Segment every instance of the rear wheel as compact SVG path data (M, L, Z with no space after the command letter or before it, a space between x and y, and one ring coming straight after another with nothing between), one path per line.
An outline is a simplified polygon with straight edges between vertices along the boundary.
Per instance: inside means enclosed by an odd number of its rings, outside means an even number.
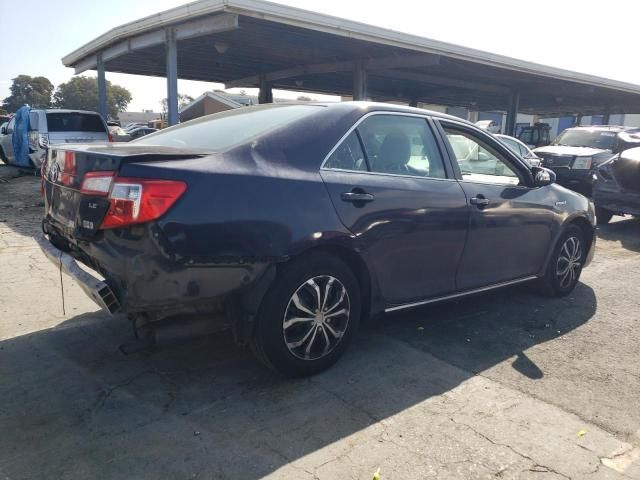
M612 218L614 214L610 211L600 207L596 207L596 219L597 225L605 225L609 223Z
M542 291L547 295L555 297L561 297L570 294L574 289L580 277L587 251L584 232L578 227L572 224L566 228L559 241L547 268L545 275L541 280Z
M266 295L258 315L256 329L252 341L252 348L257 357L266 365L284 375L294 377L311 375L324 370L336 362L346 349L358 327L360 314L360 292L358 282L350 269L336 257L322 253L317 253L286 266L279 274L273 286Z
M8 163L8 161L4 151L2 147L0 147L0 161L1 159L4 163Z

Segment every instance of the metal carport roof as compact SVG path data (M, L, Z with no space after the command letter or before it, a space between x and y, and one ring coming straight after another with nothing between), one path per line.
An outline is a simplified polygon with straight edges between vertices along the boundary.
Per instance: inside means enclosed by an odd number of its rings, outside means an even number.
M567 114L624 113L640 113L640 86L529 62L260 0L200 0L114 28L63 58L64 65L75 68L77 73L102 66L105 71L173 78L171 59L177 60L178 78L224 83L228 87L253 87L290 89L369 98L381 101L400 100L470 107L479 110L511 110L513 122L515 111L548 116ZM177 53L169 54L174 45Z

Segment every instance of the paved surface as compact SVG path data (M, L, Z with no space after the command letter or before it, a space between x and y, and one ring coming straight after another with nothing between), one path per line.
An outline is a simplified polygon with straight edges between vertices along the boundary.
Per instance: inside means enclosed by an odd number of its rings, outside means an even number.
M357 342L335 368L311 379L288 382L261 368L248 352L234 347L228 336L218 335L166 348L155 354L121 355L117 347L131 338L127 321L102 314L64 275L65 313L60 293L60 274L39 251L31 236L37 232L41 210L37 179L22 176L0 184L0 479L44 478L227 479L371 479L379 466L381 479L462 479L481 478L558 479L640 479L640 298L640 221L622 220L600 230L597 257L571 298L549 301L520 288L389 317L363 329ZM8 179L14 171L0 165L0 178Z

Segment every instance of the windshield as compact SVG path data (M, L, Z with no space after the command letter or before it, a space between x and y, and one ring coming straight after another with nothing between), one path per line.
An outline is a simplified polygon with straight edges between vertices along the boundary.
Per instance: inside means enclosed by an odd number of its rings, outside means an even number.
M554 140L552 145L556 145L582 147L587 147L608 150L613 150L617 133L610 131L603 131L583 129L567 129Z
M100 116L96 114L74 113L46 113L48 132L106 132L106 128Z
M295 105L279 106L269 105L256 107L243 107L225 112L208 116L174 127L163 130L135 141L136 144L155 145L174 147L186 147L220 151L245 142L269 132L286 126L308 116L318 112L321 107L310 105Z

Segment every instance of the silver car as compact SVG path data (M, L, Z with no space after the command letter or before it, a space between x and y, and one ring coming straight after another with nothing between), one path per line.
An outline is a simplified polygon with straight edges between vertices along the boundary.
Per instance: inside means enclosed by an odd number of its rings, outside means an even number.
M512 151L516 154L523 158L531 167L537 167L541 165L541 159L525 144L517 138L506 135L500 134L494 135Z
M29 156L31 165L39 168L45 157L48 146L69 143L88 143L107 142L111 140L106 123L98 113L89 111L54 109L31 109L29 116ZM15 117L0 129L0 157L7 163L16 163L15 155L12 144L12 139L15 123Z

